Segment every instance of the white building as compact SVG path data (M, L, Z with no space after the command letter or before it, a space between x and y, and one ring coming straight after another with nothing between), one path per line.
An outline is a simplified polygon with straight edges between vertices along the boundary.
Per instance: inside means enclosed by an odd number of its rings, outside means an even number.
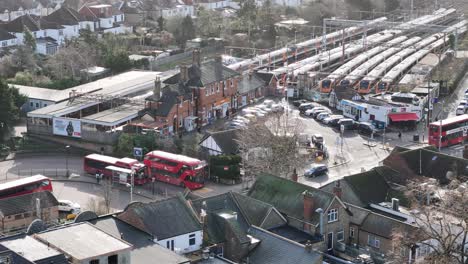
M131 26L127 26L124 24L125 20L125 14L116 8L111 5L105 4L100 4L98 5L86 5L79 9L79 13L82 18L81 28L84 29L88 27L93 31L100 31L103 33L108 33L119 34L130 33L134 30Z
M17 40L16 36L11 34L4 30L0 29L0 50L16 46L17 44Z
M228 7L232 7L232 1L230 0L200 0L196 2L196 4L197 6L202 7L206 10L211 10L223 8Z
M275 5L287 7L300 7L303 3L305 1L301 0L271 0L272 5ZM255 1L257 6L263 6L265 2L265 0L257 0Z
M162 200L145 204L141 203L130 204L117 218L150 234L154 237L154 242L179 254L182 254L200 250L203 242L203 235L202 226L195 214L192 208L182 196L177 196Z

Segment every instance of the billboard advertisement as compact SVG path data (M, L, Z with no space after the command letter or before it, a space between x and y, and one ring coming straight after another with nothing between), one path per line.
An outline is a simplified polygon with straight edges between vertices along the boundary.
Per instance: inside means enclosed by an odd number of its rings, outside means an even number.
M56 135L66 136L70 137L81 138L81 124L80 120L64 118L53 118L53 134Z

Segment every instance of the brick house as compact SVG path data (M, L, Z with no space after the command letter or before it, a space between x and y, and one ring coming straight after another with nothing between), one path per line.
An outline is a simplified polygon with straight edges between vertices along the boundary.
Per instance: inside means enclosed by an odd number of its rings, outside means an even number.
M322 251L332 250L340 243L347 243L349 236L347 229L350 221L350 214L348 208L338 197L331 193L279 177L268 175L261 175L256 181L249 191L248 196L253 198L273 205L288 220L288 225L292 227L310 234L322 236L325 241Z
M46 223L50 223L57 222L59 216L58 209L58 202L51 192L44 191L42 192L38 192L17 196L5 198L0 200L0 206L1 232L3 233L26 229L34 219L40 219ZM41 208L38 213L37 208ZM36 204L38 200L40 204Z
M228 117L242 107L251 103L256 99L264 97L267 84L253 72L243 75L222 65L221 56L201 64L200 59L200 52L196 49L193 53L193 61L191 65L180 65L178 73L163 81L156 79L153 95L146 98L145 110L140 111L141 120L132 124L139 127L157 129L166 135L185 131L190 131L212 123L218 119Z

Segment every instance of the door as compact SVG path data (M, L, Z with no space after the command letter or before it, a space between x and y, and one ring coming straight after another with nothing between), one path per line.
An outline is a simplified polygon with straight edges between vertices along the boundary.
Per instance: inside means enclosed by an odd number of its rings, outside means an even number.
M332 250L333 248L333 232L329 233L328 232L327 239L327 248L328 250Z

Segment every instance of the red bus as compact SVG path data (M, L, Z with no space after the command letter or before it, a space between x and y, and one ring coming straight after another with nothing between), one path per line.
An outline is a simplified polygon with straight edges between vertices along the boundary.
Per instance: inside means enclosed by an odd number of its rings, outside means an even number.
M97 154L89 154L84 159L84 171L90 174L95 175L99 170L102 174L107 177L112 177L112 172L105 167L112 166L135 170L134 184L139 185L145 184L148 180L145 174L145 168L144 164L135 159L129 158L118 158ZM128 182L130 183L131 180L129 176Z
M147 170L147 174L159 181L188 188L192 190L204 187L204 182L206 175L207 162L189 157L161 151L153 151L146 154L144 160Z
M49 178L42 175L33 176L16 180L0 184L0 199L27 194L35 192L48 191L53 192L51 180Z
M468 114L458 116L449 118L431 123L429 127L429 131L428 140L429 144L438 147L440 142L441 147L449 146L461 143L467 138L468 124ZM439 135L440 131L442 133Z

